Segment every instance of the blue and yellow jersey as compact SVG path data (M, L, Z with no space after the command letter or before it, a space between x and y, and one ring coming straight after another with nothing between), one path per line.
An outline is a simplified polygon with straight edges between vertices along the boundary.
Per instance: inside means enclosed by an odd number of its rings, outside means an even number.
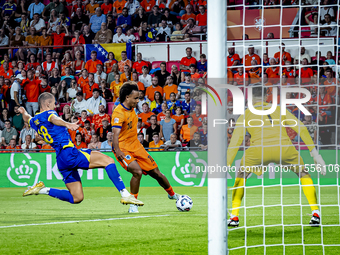
M68 131L66 127L57 126L50 122L50 119L52 115L58 116L57 112L53 110L47 110L49 111L44 111L40 113L36 113L35 117L29 119L29 124L33 129L37 131L39 135L43 138L43 140L52 146L55 150L57 155L61 152L62 149L69 147L74 147L70 136Z

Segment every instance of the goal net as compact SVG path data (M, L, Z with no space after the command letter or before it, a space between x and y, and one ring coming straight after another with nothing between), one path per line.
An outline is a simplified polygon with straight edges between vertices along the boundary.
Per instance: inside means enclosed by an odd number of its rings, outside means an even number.
M228 126L228 147L227 162L232 161L228 176L228 213L239 221L237 227L228 227L228 254L338 254L340 250L340 223L339 176L340 165L339 156L340 133L339 92L340 75L339 42L339 3L335 0L281 0L253 0L227 0L227 7L227 83L241 90L245 97L237 99L230 89L225 89L227 101L227 110L225 121ZM289 113L276 115L276 112L262 115L254 114L250 107L256 105L255 110L268 110L277 104L282 108L284 102ZM324 168L319 164L315 164L310 152L314 149L326 163L326 176L322 175ZM310 222L314 212L320 217L319 227L311 227ZM247 109L244 115L235 113L239 100L243 100L243 109ZM237 175L239 170L245 169L246 174ZM296 103L300 98L303 102L299 108ZM258 166L252 169L240 166ZM260 101L256 91L261 91ZM208 56L210 62L215 56ZM250 87L253 93L251 98Z

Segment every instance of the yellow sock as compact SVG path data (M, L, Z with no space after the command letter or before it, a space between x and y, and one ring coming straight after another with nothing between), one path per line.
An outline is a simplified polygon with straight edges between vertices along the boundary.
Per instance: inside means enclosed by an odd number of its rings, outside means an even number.
M309 175L306 175L301 178L300 179L302 186L303 191L308 201L308 203L312 206L310 206L312 211L317 210L318 210L317 201L316 193L315 188L314 186L303 186L306 185L313 185L313 182Z
M243 185L244 187L245 179L243 178L236 178L234 185L234 188L238 187L240 188L234 189L233 188L232 195L232 213L230 213L234 216L238 216L239 214L239 208L241 205L242 199L244 194L244 190Z

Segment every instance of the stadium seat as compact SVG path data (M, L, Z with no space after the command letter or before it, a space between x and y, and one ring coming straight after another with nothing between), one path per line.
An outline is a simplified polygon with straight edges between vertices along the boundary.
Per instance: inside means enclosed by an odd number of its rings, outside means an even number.
M111 115L114 107L114 104L116 103L112 102L108 102L107 105L107 111L109 115Z
M166 61L153 61L152 64L151 69L154 69L159 68L161 63Z
M171 73L171 69L172 65L176 65L178 68L179 71L180 69L180 61L168 61L166 64L166 70L170 73Z

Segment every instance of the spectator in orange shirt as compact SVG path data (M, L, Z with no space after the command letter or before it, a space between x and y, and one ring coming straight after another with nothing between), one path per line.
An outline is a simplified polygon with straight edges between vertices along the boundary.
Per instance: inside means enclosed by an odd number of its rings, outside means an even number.
M181 130L180 131L180 139L182 143L187 142L188 142L193 139L193 137L194 133L198 131L198 130L197 126L194 126L193 123L193 119L190 115L187 119L187 122L188 124L182 126Z
M111 14L113 10L113 6L110 2L109 4L109 0L104 0L104 2L105 3L101 4L101 7L103 14L107 15L109 11Z
M65 37L69 36L69 33L66 25L64 23L63 25L57 25L56 29L56 33L53 33L51 34L51 32L52 27L49 28L47 32L49 35L50 33L51 35L53 39L53 45L64 45L65 43L64 41ZM59 59L61 54L63 53L63 48L61 47L54 47L53 50L52 58L55 58ZM61 26L63 26L65 29L66 33L61 33Z
M262 71L262 68L260 67L254 67L258 65L258 64L256 60L252 60L251 63L252 66L255 66L251 68L248 73L249 73L250 82L248 83L252 84L259 83L261 82Z
M110 88L114 96L113 98L113 102L115 102L119 97L119 93L120 89L123 84L124 83L120 81L120 75L118 74L115 75L115 80L110 84Z
M292 60L291 57L290 53L289 53L285 51L285 46L284 48L285 44L283 42L282 45L282 51L281 53L281 48L279 45L279 52L277 52L274 54L274 58L275 58L277 63L280 63L281 59L282 61L282 65L284 65L286 60L290 61Z
M41 149L43 149L43 151L41 152L48 153L53 152L51 153L55 152L55 151L51 145L46 143L47 142L44 142Z
M116 18L122 13L124 6L125 8L126 0L118 0L114 2L113 5L113 16Z
M153 142L152 140L149 144L149 148L160 148L164 143L163 141L159 139L159 134L156 132L155 131L152 135ZM163 148L161 149L149 149L149 151L162 151L165 149Z
M199 8L199 12L196 16L196 25L199 26L205 26L203 27L207 26L207 14L206 9L204 5L200 5Z
M197 102L197 104L195 108L194 112L191 116L193 119L193 124L198 127L201 127L203 123L204 118L208 117L207 116L202 114L201 111L201 102Z
M147 12L151 12L153 7L154 7L156 3L155 4L155 0L143 0L140 4L144 9Z
M145 87L143 83L139 81L138 80L138 74L135 70L132 74L132 80L137 83L138 89L138 90L145 91Z
M249 77L248 73L244 73L243 71L243 67L239 67L237 68L238 72L234 74L234 84L235 86L239 85L243 85L248 86L249 84Z
M327 92L325 87L321 85L320 87L319 85L319 96L318 100L319 110L324 112L328 115L326 116L330 116L332 115L331 108L332 101L331 97ZM321 106L321 105L326 105L322 107Z
M189 18L193 18L195 22L196 18L196 16L193 12L193 8L189 3L186 7L186 14L182 15L181 20L180 22L183 27L184 27L188 24L188 20Z
M280 81L280 76L279 71L280 73L280 68L277 63L275 59L276 58L270 58L269 62L271 67L267 68L266 72L268 76L269 82L273 84L278 84Z
M16 144L16 140L15 139L11 139L8 146L6 146L6 150L9 150L5 152L9 153L13 153L17 151L15 150L19 150L21 149L19 145L18 147Z
M166 100L170 100L170 95L171 93L175 93L176 96L178 93L178 86L173 83L173 78L172 76L168 76L166 80L165 87L163 89L164 95L163 93L163 98Z
M140 74L142 74L142 67L144 66L148 66L148 63L143 60L142 59L142 53L138 52L140 53L137 53L137 61L133 64L132 69L133 67L133 71L135 71Z
M91 120L92 119L88 118L87 112L86 110L82 110L81 112L81 116L78 119L79 123L77 124L81 127L85 127L85 122L88 120L91 124Z
M78 80L78 82L77 82L82 91L84 91L84 87L89 83L88 75L88 71L85 69L83 69L82 72L82 74Z
M132 67L132 63L131 60L127 59L127 53L126 51L122 51L121 54L121 61L118 62L118 65L119 71L123 73L124 71L124 66L127 65L131 68Z
M302 68L299 69L301 70L297 70L297 77L298 75L301 79L301 84L309 84L311 81L311 77L313 77L313 71L310 67L306 66L308 65L308 61L307 58L303 58L302 61Z
M28 113L32 116L34 116L37 111L39 106L38 107L39 88L40 90L39 82L33 78L33 71L31 70L30 69L27 73L27 77L28 77L24 83L23 82L23 87L26 92L27 101L26 104L26 109Z
M326 87L327 95L328 93L331 97L335 97L336 91L336 80L337 79L333 78L333 74L332 69L328 68L326 71L326 80L322 83L328 87ZM332 85L334 86L329 86Z
M91 51L91 59L86 62L85 67L89 73L96 73L97 69L97 65L99 64L103 65L102 61L98 60L97 57L97 52L95 51Z
M138 115L142 120L143 124L142 123L142 127L146 128L150 127L151 123L150 125L150 116L154 115L154 113L150 111L148 103L144 103L142 106L142 108L143 112Z
M94 74L92 73L90 73L88 78L89 82L84 86L83 91L85 100L87 100L91 97L93 96L93 90L97 88L98 89L99 89L99 85L98 84L94 82Z
M77 149L80 149L87 148L87 146L85 142L83 141L83 137L81 133L79 132L77 132L75 137L75 141L74 144Z
M95 0L90 0L90 4L89 2L86 6L86 9L87 13L86 13L90 18L93 15L95 15L96 8L100 6L98 3L95 3Z
M255 54L255 50L253 46L251 45L249 45L248 50L248 54L246 55L245 56L242 60L242 64L244 64L246 66L251 66L251 60L255 60L258 62L256 63L261 63L261 57L260 59L259 55ZM246 68L246 72L247 71L251 68Z
M120 76L120 81L123 83L131 80L131 71L129 66L127 65L124 66L124 71Z
M155 75L152 79L152 86L147 87L145 96L152 102L153 100L154 102L154 95L156 91L160 92L162 96L163 94L163 88L158 85L158 77L156 76Z
M197 63L196 59L193 57L192 56L192 48L187 46L186 51L187 56L182 58L180 62L180 68L181 72L189 72L189 68L190 64L192 64L196 65Z
M105 109L106 110L104 105L99 105L98 109L99 113L94 115L93 117L93 121L92 126L93 126L95 131L96 131L100 128L103 127L103 123L102 123L104 119L110 120L110 116L109 115L105 113Z
M9 63L6 61L4 61L2 67L4 68L1 68L0 72L0 76L2 76L6 79L10 79L14 74L12 70L13 69L9 69Z

